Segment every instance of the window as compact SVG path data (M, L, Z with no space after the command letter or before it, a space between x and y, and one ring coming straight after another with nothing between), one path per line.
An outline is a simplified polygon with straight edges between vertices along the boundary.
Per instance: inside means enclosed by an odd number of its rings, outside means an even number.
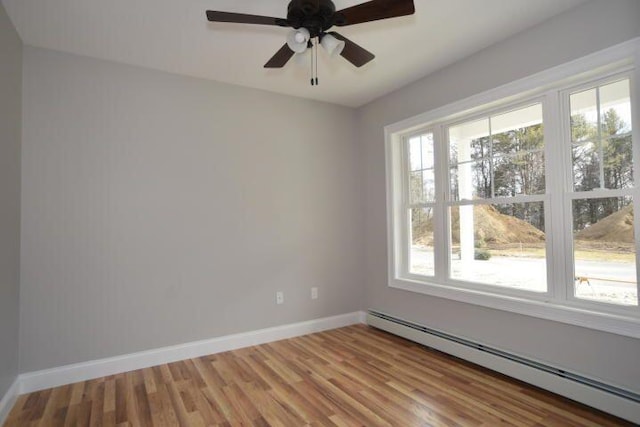
M448 127L449 168L451 185L447 206L450 249L449 253L450 279L539 292L547 292L544 198L545 186L544 142L542 104L535 104Z
M633 172L633 148L630 87L630 78L622 79L591 86L569 93L570 115L570 135L573 190L568 196L571 201L573 242L574 296L579 299L631 306L638 306L638 299L633 204L634 185Z
M409 272L424 276L434 276L434 268L433 213L435 206L435 177L434 138L432 133L425 133L408 138L408 163L409 167L408 180L408 195L409 205L408 210L410 225L408 232L410 236L411 248L409 257L410 263Z
M631 59L620 59L615 66L608 66L604 54L599 71L581 70L578 62L498 90L386 127L389 217L389 286L640 337L640 309L638 297L638 241L634 213L638 206L637 172L640 152L632 124L637 110L634 88L637 72ZM619 51L621 58L633 50L628 47ZM566 75L554 82L553 73Z

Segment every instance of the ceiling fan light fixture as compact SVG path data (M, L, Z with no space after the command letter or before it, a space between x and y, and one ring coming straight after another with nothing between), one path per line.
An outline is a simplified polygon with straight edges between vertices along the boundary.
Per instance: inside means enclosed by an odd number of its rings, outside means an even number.
M307 49L310 38L310 32L305 28L300 28L290 32L287 38L287 44L290 49L294 52L299 53L303 53Z
M326 34L322 37L320 45L326 50L331 57L341 54L345 46L345 42L336 38L330 34Z

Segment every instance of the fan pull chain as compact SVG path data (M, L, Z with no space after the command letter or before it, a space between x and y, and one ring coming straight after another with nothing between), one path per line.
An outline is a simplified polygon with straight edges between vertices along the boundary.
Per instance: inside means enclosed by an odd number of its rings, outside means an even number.
M316 38L316 42L315 44L309 41L309 45L311 49L310 55L311 57L311 77L310 81L312 86L316 86L319 85L318 74L318 52L319 38ZM315 60L315 66L313 65Z
M318 51L319 39L317 36L316 40L315 49L315 84L317 87L319 83L318 80Z
M311 60L311 85L314 86L314 60L313 49L314 47L312 42L310 40L309 43L311 50L310 54Z

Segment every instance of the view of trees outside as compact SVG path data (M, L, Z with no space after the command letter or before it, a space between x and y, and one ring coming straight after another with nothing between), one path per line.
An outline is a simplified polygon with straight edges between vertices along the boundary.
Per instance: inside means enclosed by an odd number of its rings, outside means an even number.
M453 279L540 292L546 291L546 254L544 204L539 196L546 192L542 105L538 104L502 114L449 127L450 191L451 201L470 200L471 204L452 207L449 212L451 251L451 275ZM572 202L576 297L625 305L638 305L633 209L631 196L595 197L589 191L627 189L633 187L633 176L630 99L628 79L570 95L574 193L585 193L585 198L576 196ZM410 144L411 172L410 181L411 203L421 202L422 206L410 208L411 238L410 271L417 274L434 275L433 208L429 203L434 201L433 138L431 134L428 138L414 138ZM518 199L518 203L491 203L494 198L509 198L516 196L533 196Z
M483 203L479 199L511 198L517 196L539 196L545 193L544 137L542 119L542 105L536 104L506 113L454 126L449 129L451 196L452 201L467 200L476 201L471 205L455 206L450 209L451 277L459 280L542 292L546 291L546 255L544 205L542 201L514 203Z
M633 200L630 196L616 197L588 197L574 199L572 206L574 239L575 297L627 305L638 305ZM621 190L633 188L633 155L629 80L623 80L572 94L570 98L571 110L571 128L574 189L576 193L598 190Z

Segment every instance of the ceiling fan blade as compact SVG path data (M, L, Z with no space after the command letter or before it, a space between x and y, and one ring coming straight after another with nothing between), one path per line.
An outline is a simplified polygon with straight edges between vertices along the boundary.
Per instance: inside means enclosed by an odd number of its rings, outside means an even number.
M338 33L334 32L329 32L329 34L340 40L345 42L345 46L340 55L357 67L361 67L369 62L375 58L375 55L348 39Z
M286 43L264 66L264 68L282 68L293 56L295 52L289 48L289 47Z
M214 11L206 10L207 19L212 22L225 22L232 23L253 24L262 25L289 26L287 20L282 18L269 17L265 16L253 15L228 12Z
M415 8L413 0L374 0L344 9L335 13L339 19L335 20L335 26L344 26L357 24L379 20L415 14Z

